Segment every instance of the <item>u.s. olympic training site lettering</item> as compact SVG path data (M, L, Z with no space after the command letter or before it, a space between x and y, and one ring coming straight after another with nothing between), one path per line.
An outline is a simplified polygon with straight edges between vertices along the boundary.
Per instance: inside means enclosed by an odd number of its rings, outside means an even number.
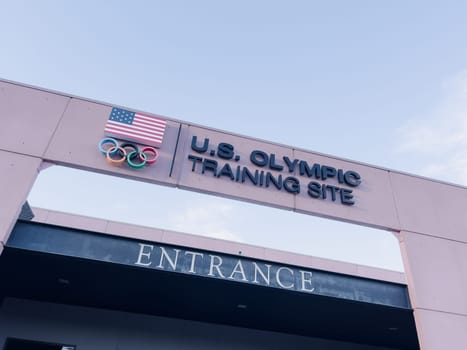
M248 183L258 187L274 189L296 195L302 191L301 179L307 179L305 188L308 196L313 199L328 200L346 205L355 205L353 190L361 184L362 180L360 175L355 171L342 169L298 159L291 159L287 156L280 157L273 153L268 153L261 150L253 150L249 155L249 161L256 167L252 169L247 166L234 164L241 160L241 155L235 153L234 145L227 143L220 143L214 147L210 147L209 137L200 143L197 136L193 136L191 142L191 149L197 154L189 154L188 159L191 163L191 171L240 183ZM216 156L221 159L216 160Z

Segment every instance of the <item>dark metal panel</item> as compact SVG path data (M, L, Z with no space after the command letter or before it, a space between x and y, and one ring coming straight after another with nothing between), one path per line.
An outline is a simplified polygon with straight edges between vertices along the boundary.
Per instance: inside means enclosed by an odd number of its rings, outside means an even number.
M28 222L18 222L7 243L9 247L119 264L166 271L188 275L195 275L207 278L214 278L287 290L291 292L296 292L401 308L410 309L406 286L393 283L368 279L293 266L210 252L162 244L148 243L73 229Z
M126 239L108 237L109 241L93 238L106 236L78 230L65 229L42 224L22 222L17 224L15 232L0 256L0 304L4 297L11 297L131 312L219 324L357 343L404 350L419 350L412 309L408 309L290 290L219 278L207 278L199 274L190 274L134 265L132 258L124 259L129 243L139 244ZM238 257L222 255L226 259L238 259ZM113 262L120 253L120 262ZM186 249L181 247L170 247L174 249ZM352 276L336 275L342 277L352 278ZM160 256L154 256L157 263ZM289 266L292 270L298 267Z

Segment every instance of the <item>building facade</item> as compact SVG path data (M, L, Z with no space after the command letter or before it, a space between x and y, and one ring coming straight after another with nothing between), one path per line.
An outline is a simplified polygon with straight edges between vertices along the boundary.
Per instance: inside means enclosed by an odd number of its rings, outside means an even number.
M399 172L194 125L184 122L3 80L0 84L0 107L2 123L0 143L0 197L2 202L0 216L0 264L2 275L2 299L0 340L6 350L36 346L87 349L158 348L277 348L370 349L376 347L403 349L464 349L466 344L467 314L467 220L463 212L467 199L466 188ZM39 170L55 164L168 186L232 198L392 231L399 238L406 276L396 281L385 272L378 272L376 276L359 275L358 268L348 264L337 270L319 264L319 259L269 251L261 247L241 246L228 242L212 242L204 238L164 242L164 236L143 228L109 230L116 223L85 225L91 219L67 217L63 222L37 218L32 221L17 220ZM133 144L146 145L138 151Z

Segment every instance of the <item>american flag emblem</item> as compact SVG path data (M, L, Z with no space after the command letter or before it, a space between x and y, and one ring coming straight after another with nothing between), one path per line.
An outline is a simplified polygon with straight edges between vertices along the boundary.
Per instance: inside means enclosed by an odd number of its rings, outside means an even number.
M104 131L106 136L110 136L124 140L136 142L140 144L158 147L162 144L164 134L166 126L166 120L156 117L133 112L118 108L113 108L105 127Z

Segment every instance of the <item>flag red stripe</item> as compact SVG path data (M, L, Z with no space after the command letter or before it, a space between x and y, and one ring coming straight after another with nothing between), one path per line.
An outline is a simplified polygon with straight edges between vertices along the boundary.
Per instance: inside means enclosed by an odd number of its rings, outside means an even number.
M155 122L159 122L165 124L166 124L166 120L156 117L144 115L136 113L135 112L135 117L140 117L145 119L152 120Z
M117 133L120 133L128 135L134 135L139 137L143 137L149 139L158 140L158 141L163 139L163 137L158 135L150 135L143 133L138 133L131 130L116 128L108 127L110 128L106 128L105 131Z
M152 131L156 132L160 134L163 134L165 130L165 128L156 127L152 126L149 126L143 123L141 123L135 120L132 125L135 127L137 126L145 130Z
M149 130L146 128L141 127L127 124L110 121L107 124L106 129L109 128L114 128L124 130L126 130L137 133L145 134L148 136L158 136L163 137L164 132L163 132L156 130Z
M161 130L165 130L166 125L164 124L153 123L142 119L136 118L134 118L133 123L139 123L149 127L156 128Z
M149 139L149 138L142 137L138 137L134 135L120 132L107 131L108 136L112 136L119 137L117 136L124 137L125 137L131 140L136 140L144 144L160 145L162 142L162 140Z

